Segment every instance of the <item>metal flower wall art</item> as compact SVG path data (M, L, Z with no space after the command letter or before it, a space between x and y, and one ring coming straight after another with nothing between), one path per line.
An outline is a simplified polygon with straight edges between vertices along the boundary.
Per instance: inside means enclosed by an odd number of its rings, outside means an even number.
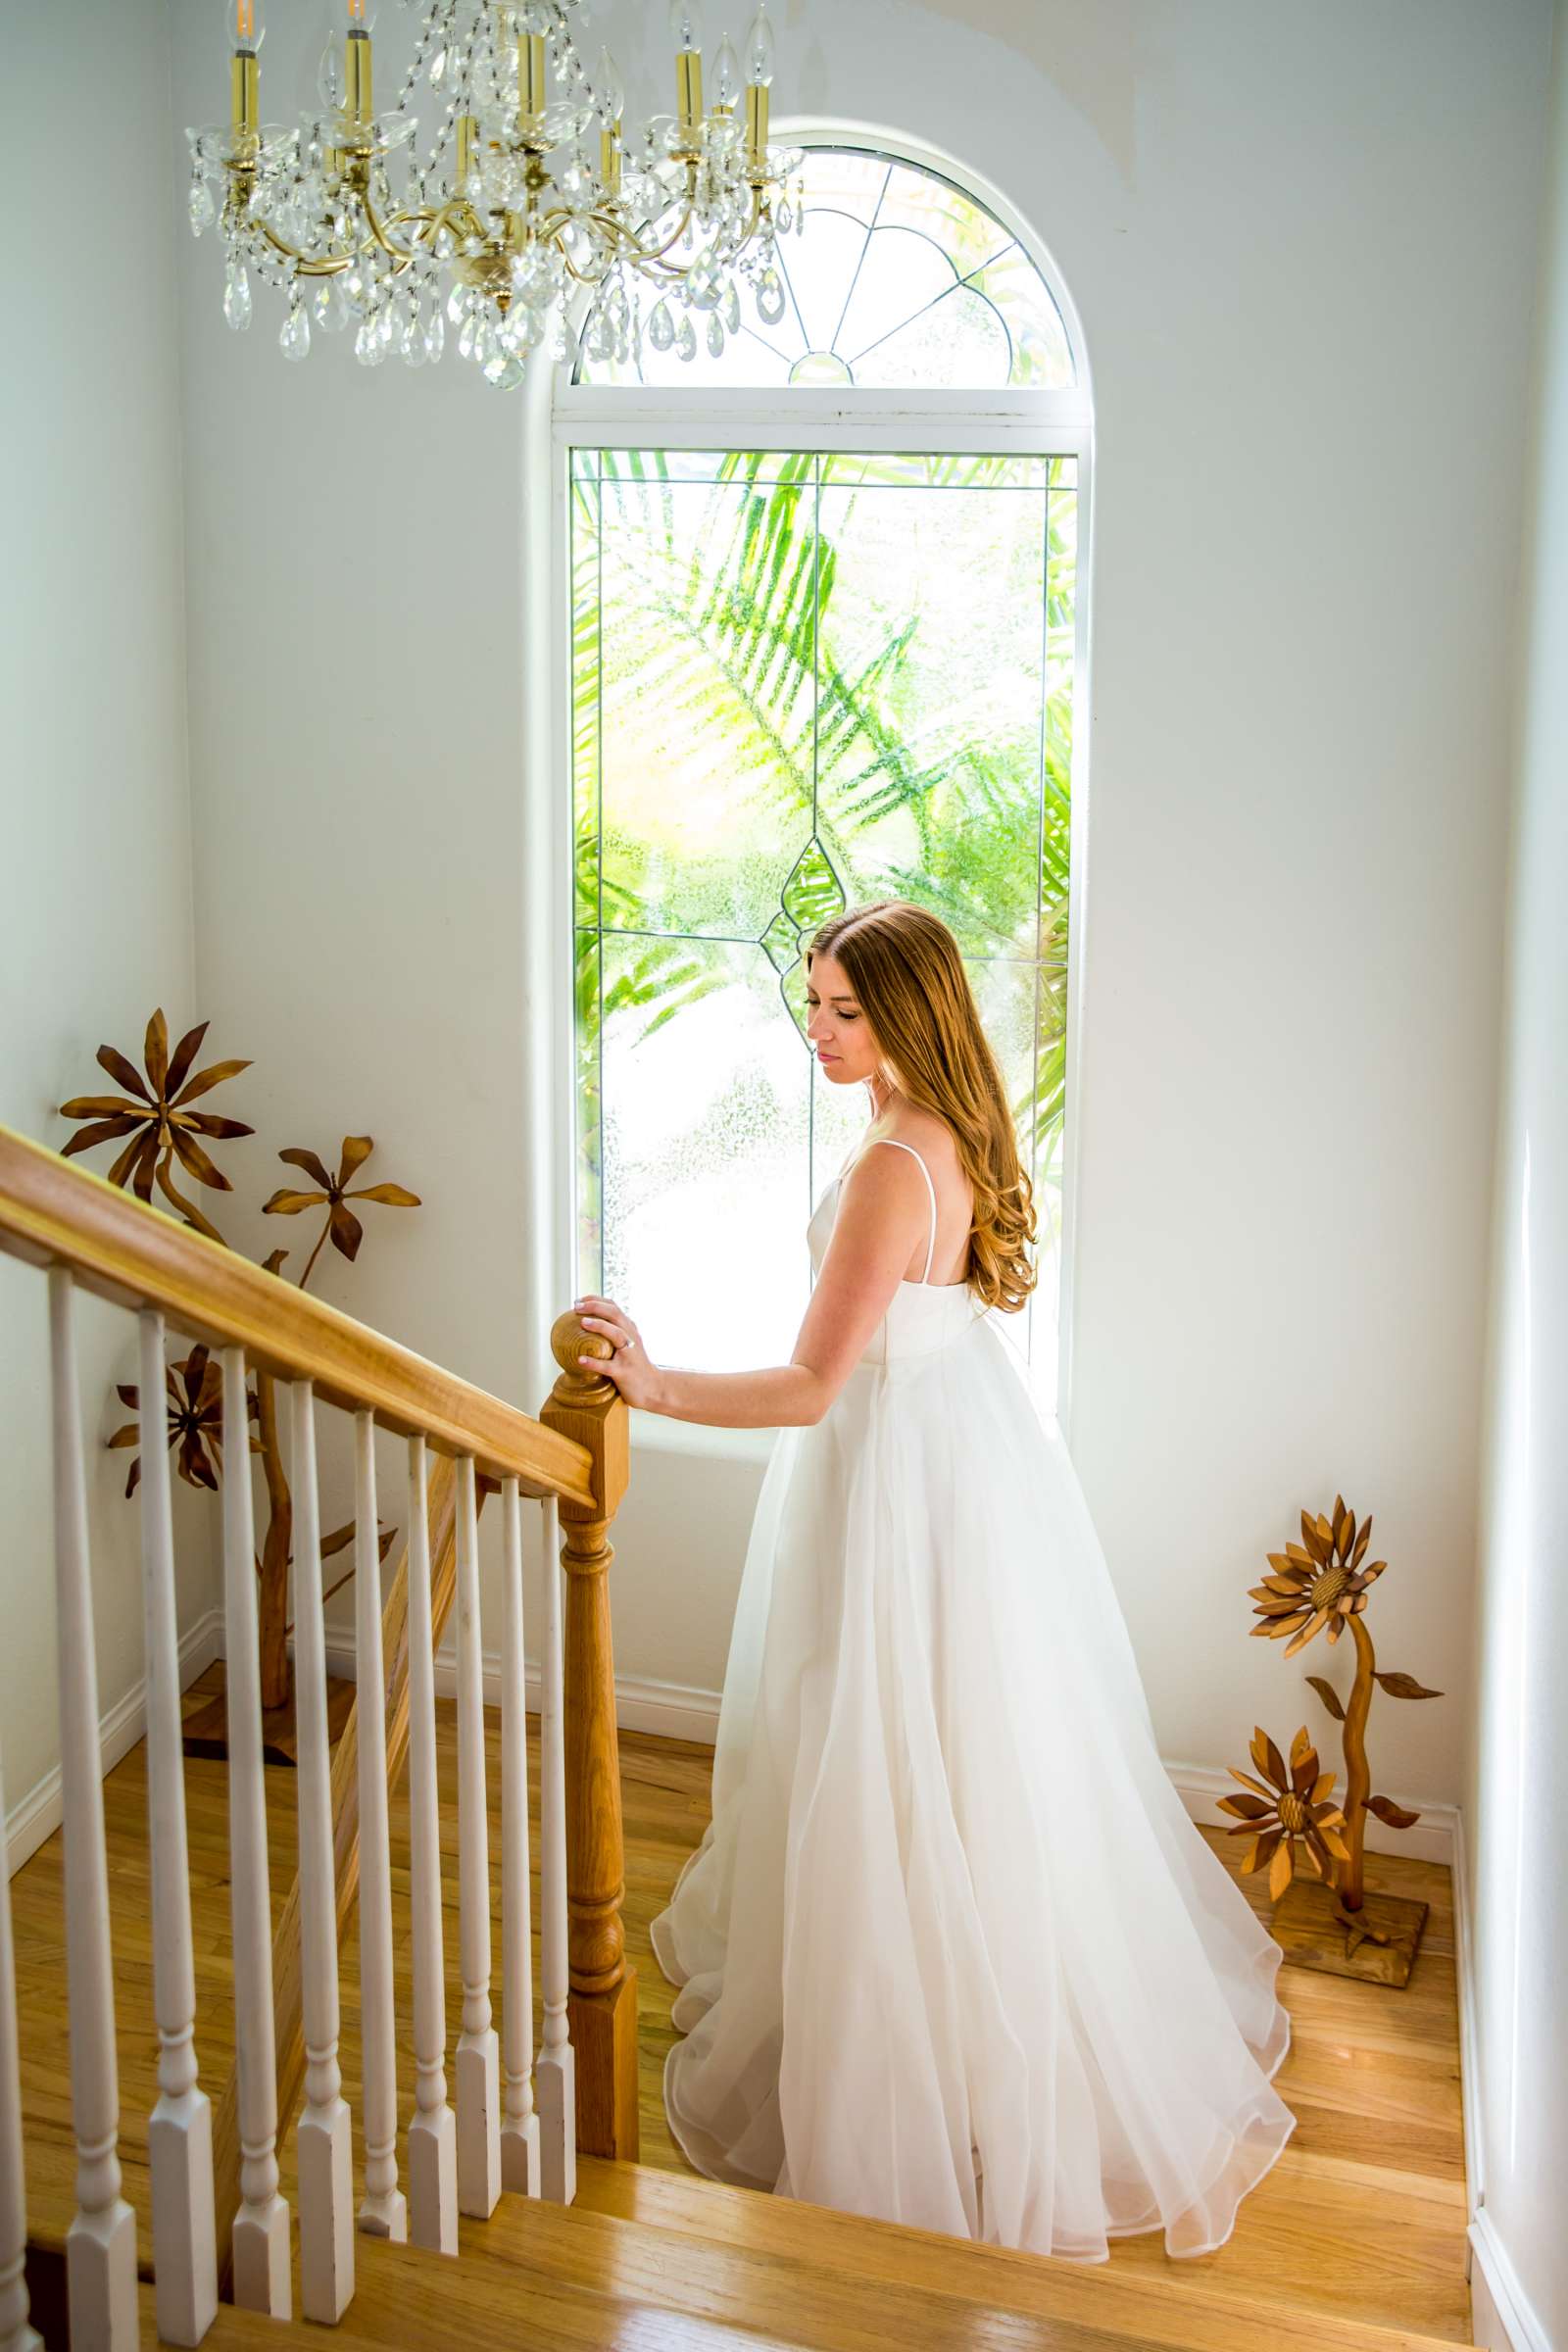
M60 1105L60 1116L82 1123L62 1149L67 1157L114 1141L122 1147L106 1178L151 1203L159 1193L190 1227L226 1247L225 1238L180 1183L187 1178L208 1191L232 1192L233 1186L205 1146L251 1136L251 1125L196 1105L216 1088L251 1066L247 1059L225 1059L195 1069L209 1024L195 1026L171 1050L166 1017L159 1008L147 1024L141 1069L116 1047L100 1046L97 1062L124 1091L117 1096L78 1096ZM247 1400L256 1429L249 1449L260 1456L269 1496L269 1519L258 1571L262 1690L269 1755L293 1760L287 1602L292 1535L292 1498L283 1465L273 1379L259 1371ZM277 1156L309 1177L312 1190L278 1189L262 1204L265 1215L298 1216L321 1212L321 1222L297 1282L305 1289L327 1243L345 1259L356 1261L364 1236L358 1205L417 1207L418 1196L392 1182L354 1186L374 1149L369 1135L343 1137L335 1176L318 1153L304 1147L287 1147ZM179 1475L188 1485L217 1492L223 1475L220 1368L200 1345L168 1369L168 1434ZM187 1746L220 1753L226 1736L221 1699L186 1723ZM352 1520L322 1538L322 1558L347 1550L355 1535ZM114 1449L139 1446L139 1424L132 1420L107 1441ZM264 1262L280 1280L290 1250L275 1250ZM117 1395L134 1413L140 1404L137 1388L120 1384ZM125 1493L133 1494L140 1474L140 1454L133 1457ZM380 1530L383 1558L395 1531Z
M1285 1812L1294 1818L1328 1795L1303 1727L1293 1746L1288 1784L1278 1750L1260 1730L1250 1751L1269 1788L1235 1773L1264 1810L1243 1814L1242 1830L1263 1823L1263 1834L1244 1869L1269 1866L1276 1936L1298 1963L1400 1984L1407 1981L1428 1911L1426 1903L1364 1888L1364 1836L1368 1812L1392 1829L1410 1829L1420 1815L1372 1790L1365 1733L1375 1685L1395 1699L1421 1700L1442 1696L1407 1674L1379 1670L1366 1615L1369 1593L1389 1563L1366 1558L1371 1545L1372 1516L1360 1522L1337 1494L1332 1515L1300 1514L1301 1540L1268 1555L1269 1574L1252 1591L1256 1637L1286 1641L1285 1656L1293 1656L1323 1632L1332 1647L1349 1627L1356 1666L1348 1702L1325 1676L1304 1678L1342 1730L1346 1781L1343 1812L1317 1822L1315 1839L1305 1822L1264 1854L1269 1824L1286 1833ZM1318 1877L1317 1886L1293 1880L1290 1850L1298 1835ZM1228 1798L1220 1809L1242 1814L1242 1799ZM1263 1802L1278 1795L1273 1813Z

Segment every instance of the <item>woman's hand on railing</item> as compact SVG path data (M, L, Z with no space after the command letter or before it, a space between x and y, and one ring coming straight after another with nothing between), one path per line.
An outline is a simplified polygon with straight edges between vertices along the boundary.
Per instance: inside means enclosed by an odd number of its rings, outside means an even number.
M614 1300L598 1295L586 1295L573 1301L573 1309L585 1329L610 1341L611 1356L585 1355L579 1359L584 1369L609 1378L628 1405L659 1412L664 1376L661 1367L651 1362L637 1326Z

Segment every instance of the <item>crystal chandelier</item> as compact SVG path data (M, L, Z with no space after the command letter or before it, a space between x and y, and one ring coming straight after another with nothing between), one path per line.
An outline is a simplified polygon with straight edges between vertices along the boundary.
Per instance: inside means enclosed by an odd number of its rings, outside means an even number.
M356 357L368 368L397 355L413 368L440 360L450 328L460 353L501 388L520 382L529 351L547 342L557 361L575 355L625 363L643 342L694 358L700 331L715 359L740 326L743 277L763 322L777 322L786 305L774 240L792 224L786 180L804 159L767 141L774 40L763 3L748 34L745 74L727 37L713 58L706 111L699 0L672 0L676 113L653 116L628 139L620 75L603 48L590 80L573 35L582 0L431 0L395 106L378 115L373 98L373 0L334 0L338 27L320 60L319 110L293 128L263 123L259 107L264 0L225 0L231 51L229 122L189 132L193 171L188 213L196 235L216 223L224 251L223 315L235 330L251 324L253 276L286 296L279 345L291 361L308 357L314 330L352 331ZM438 126L422 156L411 104L423 85ZM805 224L798 188L793 220Z

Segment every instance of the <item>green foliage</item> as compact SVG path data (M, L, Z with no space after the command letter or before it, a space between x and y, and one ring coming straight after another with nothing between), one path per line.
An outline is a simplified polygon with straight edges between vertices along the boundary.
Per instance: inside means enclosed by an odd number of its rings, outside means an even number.
M1012 1103L1039 1183L1051 1184L1064 1109L1076 495L1055 462L1043 505L1046 695L1036 742L980 727L933 729L929 708L937 662L916 583L876 581L876 602L908 608L875 636L875 612L835 606L844 547L854 547L858 490L844 471L875 461L819 460L810 453L732 453L715 460L705 490L692 482L693 461L635 451L605 453L575 469L572 485L572 728L578 925L576 1030L584 1173L599 1184L602 1023L628 1010L640 1015L639 1042L734 979L734 962L702 943L755 936L779 971L785 1004L802 1020L799 945L829 912L867 895L900 895L929 906L951 924L968 956L1019 958L1034 967L1036 1048ZM600 791L606 709L656 715L662 740L692 745L698 784L715 779L722 818L672 853L661 836L660 796L690 788L688 775L664 773L607 820ZM949 495L1006 484L1004 460L947 458L924 462L923 479ZM632 936L608 988L601 985L600 930ZM781 881L758 884L772 842L789 843ZM832 470L836 540L822 525L824 471ZM976 543L974 594L985 594L986 547ZM585 1224L598 1231L599 1200L583 1199Z

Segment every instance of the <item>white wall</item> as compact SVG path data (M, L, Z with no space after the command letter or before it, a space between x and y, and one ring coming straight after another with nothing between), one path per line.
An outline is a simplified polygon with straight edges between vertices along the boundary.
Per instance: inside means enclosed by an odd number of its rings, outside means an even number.
M1487 1396L1487 1471L1480 1545L1478 1707L1467 1809L1475 1854L1471 1917L1479 2042L1470 2094L1484 2200L1477 2228L1479 2265L1520 2352L1568 2341L1568 2275L1557 2187L1568 2160L1568 2045L1560 1990L1561 1958L1568 1936L1568 1878L1552 1836L1568 1776L1562 1687L1568 1664L1568 940L1560 898L1568 861L1568 11L1559 7L1552 99L1554 169L1541 294L1531 531L1526 571L1497 1178L1494 1310ZM1505 2346L1509 2337L1489 2328L1478 2341Z
M1543 152L1549 0L1329 0L1313 9L1214 0L791 0L780 12L780 105L900 126L998 180L1052 245L1086 323L1098 398L1095 661L1073 1444L1134 1631L1165 1753L1211 1762L1239 1754L1255 1719L1286 1735L1314 1709L1294 1666L1249 1637L1247 1587L1299 1506L1347 1492L1394 1561L1374 1611L1383 1658L1450 1693L1443 1705L1377 1709L1377 1777L1400 1794L1455 1799L1466 1706L1504 821L1503 733L1528 324ZM530 1403L527 1042L518 919L522 886L521 514L520 408L458 366L364 375L339 344L291 369L274 351L275 301L243 338L222 325L215 252L186 246L182 270L199 976L228 1048L258 1054L259 1125L276 1141L322 1141L363 1123L430 1207L373 1234L361 1270L331 1269L327 1294L489 1386ZM613 1571L617 1662L624 1674L717 1688L758 1469L700 1456L687 1476L642 1458ZM641 106L668 102L663 12L620 0L596 12ZM210 119L223 92L204 0L175 0L177 121ZM316 32L273 15L263 112L291 112Z
M155 1004L181 1025L194 1016L183 624L182 536L169 26L161 0L91 0L69 16L38 1L7 9L0 92L15 211L0 261L0 312L9 323L0 400L6 473L0 851L0 1120L58 1148L72 1132L55 1107L71 1094L115 1091L92 1057L105 1040L139 1054L142 1029ZM46 1289L41 1273L0 1257L0 1706L7 1797L14 1813L57 1761ZM84 1299L77 1332L88 1451L101 1699L109 1711L142 1677L141 1606L135 1508L122 1499L127 1458L95 1443L125 1417L109 1384L136 1378L134 1321ZM181 1624L208 1606L211 1561L206 1512L179 1517ZM118 220L126 241L106 250L105 230ZM71 120L70 155L61 150L61 105Z

